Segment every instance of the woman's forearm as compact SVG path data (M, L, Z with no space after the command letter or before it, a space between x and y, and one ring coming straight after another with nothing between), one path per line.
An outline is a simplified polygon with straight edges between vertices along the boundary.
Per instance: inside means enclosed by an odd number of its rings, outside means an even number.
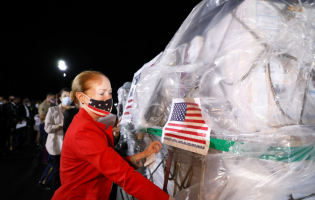
M138 162L142 159L147 157L148 156L144 153L146 152L140 152L142 153L135 154L134 157L136 161L137 162Z

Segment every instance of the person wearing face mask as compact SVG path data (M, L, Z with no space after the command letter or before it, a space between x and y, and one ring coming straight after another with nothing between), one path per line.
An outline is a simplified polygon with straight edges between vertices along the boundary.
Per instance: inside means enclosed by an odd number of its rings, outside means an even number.
M127 193L140 200L146 199L155 200L163 200L174 199L167 194L138 172L134 170L142 166L140 160L153 154L158 152L162 146L160 142L156 141L151 143L146 150L138 154L123 158L114 150L113 127L109 126L106 130L106 125L98 122L99 118L107 116L111 111L113 105L111 84L109 80L103 73L95 71L85 71L76 76L72 83L71 99L80 107L79 113L75 115L67 131L63 144L61 156L60 169L61 187L55 193L52 200L75 199L109 199L110 194L113 182L122 187Z
M60 181L59 172L60 158L63 140L63 125L64 115L65 111L71 108L72 101L70 98L70 90L67 88L63 88L59 94L59 99L61 103L58 106L50 107L46 116L45 122L45 126L44 128L48 135L46 143L46 148L51 157L52 161L52 190L54 191L59 188L61 184Z
M40 104L38 108L38 112L40 120L39 131L40 129L40 135L42 147L38 156L42 158L42 163L47 163L50 159L49 153L48 155L45 146L47 138L47 134L44 129L45 123L45 119L48 112L48 110L50 107L56 105L54 104L55 100L55 95L52 93L48 93L45 100Z

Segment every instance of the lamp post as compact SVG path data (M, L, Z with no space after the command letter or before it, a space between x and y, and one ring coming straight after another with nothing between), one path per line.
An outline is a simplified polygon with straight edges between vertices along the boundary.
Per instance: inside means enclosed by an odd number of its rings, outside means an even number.
M66 76L65 70L67 69L66 63L62 60L61 59L58 63L58 67L61 71L62 73L63 71L63 77L61 77L61 88L63 88L64 83L64 79Z

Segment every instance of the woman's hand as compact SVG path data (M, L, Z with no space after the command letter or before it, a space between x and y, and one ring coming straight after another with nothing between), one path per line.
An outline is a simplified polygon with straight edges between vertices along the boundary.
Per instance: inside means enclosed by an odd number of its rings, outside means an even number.
M158 141L154 141L156 142L151 142L150 144L145 151L142 152L134 155L134 157L136 161L137 162L138 162L142 159L152 155L153 153L157 154L162 147L162 144Z
M157 154L162 147L162 144L158 141L154 141L156 142L151 142L150 144L144 152L145 157L151 156L153 153Z

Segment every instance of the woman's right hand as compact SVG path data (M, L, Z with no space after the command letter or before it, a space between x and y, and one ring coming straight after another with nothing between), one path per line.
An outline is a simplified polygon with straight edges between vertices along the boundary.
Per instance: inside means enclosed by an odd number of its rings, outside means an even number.
M154 153L157 154L162 147L162 144L158 141L153 141L155 142L151 142L150 144L144 152L144 154L146 157L150 156Z

